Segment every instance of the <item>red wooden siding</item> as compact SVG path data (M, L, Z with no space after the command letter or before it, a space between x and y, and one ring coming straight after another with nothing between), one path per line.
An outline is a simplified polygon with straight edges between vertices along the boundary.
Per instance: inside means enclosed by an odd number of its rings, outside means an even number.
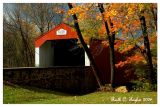
M102 40L92 40L90 43L90 49L91 51L97 66L99 69L98 75L102 83L103 84L110 83L110 76L111 74L110 70L111 72L110 64L110 60L109 55L110 55L109 51L109 47L107 46L103 46L102 44Z
M110 82L111 73L110 62L110 58L109 47L104 45L102 45L102 40L91 40L90 45L90 49L91 51L97 66L99 70L98 74L103 85L105 84L109 84ZM119 84L123 84L132 80L135 78L134 73L134 68L133 68L128 64L127 64L122 67L118 68L116 68L115 77L115 82ZM123 54L118 52L119 51L115 51L115 61L118 62L122 60L122 56L124 56ZM115 42L117 43L121 43L121 41L117 41L119 42Z

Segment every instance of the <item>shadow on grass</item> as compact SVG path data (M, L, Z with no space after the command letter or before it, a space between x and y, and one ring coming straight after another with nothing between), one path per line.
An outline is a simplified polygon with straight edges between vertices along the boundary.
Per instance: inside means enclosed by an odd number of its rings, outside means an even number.
M80 93L76 94L78 93L73 93L56 90L53 90L41 88L32 86L21 85L17 84L19 85L11 83L7 81L2 82L4 83L4 85L10 86L14 88L21 88L36 92L41 93L47 93L56 95L61 96L80 96L85 95L90 93Z

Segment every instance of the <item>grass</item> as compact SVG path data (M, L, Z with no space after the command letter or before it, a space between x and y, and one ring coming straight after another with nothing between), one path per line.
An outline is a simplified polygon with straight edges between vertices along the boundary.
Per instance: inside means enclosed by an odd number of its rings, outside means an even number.
M3 103L6 104L115 104L119 103L123 104L127 103L132 104L138 103L137 104L141 103L146 104L156 104L157 102L157 92L133 92L123 93L105 92L97 92L91 93L84 95L72 95L64 93L54 91L50 91L42 89L32 87L28 87L12 86L4 85L3 98Z

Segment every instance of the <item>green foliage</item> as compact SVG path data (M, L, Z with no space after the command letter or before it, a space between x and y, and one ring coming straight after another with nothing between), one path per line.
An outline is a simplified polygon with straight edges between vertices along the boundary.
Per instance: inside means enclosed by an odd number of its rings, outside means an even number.
M133 66L136 68L135 72L136 78L137 79L131 82L134 84L132 88L133 88L134 91L146 91L144 92L152 91L156 91L157 89L157 84L156 83L154 84L150 84L148 76L149 75L149 71L146 66L142 63L140 63Z
M153 66L156 74L157 74L157 40L153 43L150 44L154 46L151 48L152 59L153 61Z
M132 83L136 84L132 87L134 90L135 91L146 91L144 92L149 91L150 91L150 84L146 82L144 83L141 81L135 81Z
M98 30L102 25L103 24L99 21L96 21L92 19L86 19L84 20L79 23L80 25L80 26L82 33L84 36L92 38L92 37L97 38L99 38Z

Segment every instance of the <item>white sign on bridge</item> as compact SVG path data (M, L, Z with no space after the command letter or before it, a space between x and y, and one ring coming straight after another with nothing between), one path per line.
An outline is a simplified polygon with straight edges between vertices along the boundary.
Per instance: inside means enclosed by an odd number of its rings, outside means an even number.
M56 35L66 35L67 34L67 30L63 29L60 29L56 31Z

